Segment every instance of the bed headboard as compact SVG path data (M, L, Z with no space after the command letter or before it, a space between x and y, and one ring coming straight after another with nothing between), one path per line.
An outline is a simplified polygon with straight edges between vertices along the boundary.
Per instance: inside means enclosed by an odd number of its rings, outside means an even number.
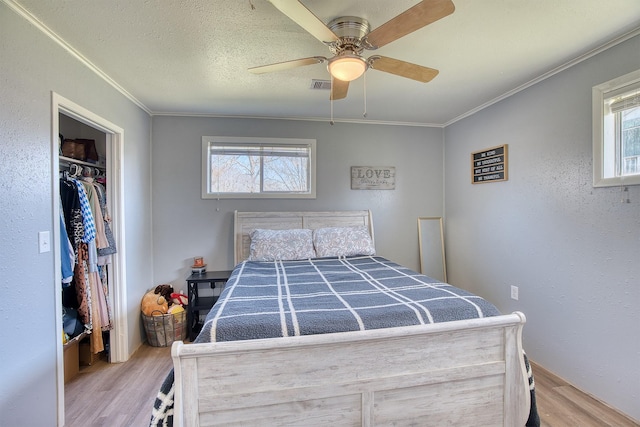
M235 211L234 222L234 260L236 264L248 258L250 251L250 232L257 228L268 229L292 229L301 228L314 229L327 227L366 226L375 244L371 212L367 210L359 210L356 211L289 212L243 212Z

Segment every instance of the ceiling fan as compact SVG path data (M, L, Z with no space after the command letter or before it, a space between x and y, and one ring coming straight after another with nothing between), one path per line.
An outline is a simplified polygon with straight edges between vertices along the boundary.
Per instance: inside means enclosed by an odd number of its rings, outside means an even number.
M327 62L332 79L330 99L335 100L346 97L350 81L357 79L369 68L426 83L433 79L438 74L438 70L391 58L378 55L373 55L366 59L362 57L363 50L374 50L455 12L455 6L451 0L424 0L371 31L369 23L363 18L348 16L335 18L326 25L298 0L269 0L274 6L312 35L329 47L334 56L330 58L315 56L250 68L250 72L259 74L290 69L303 66Z

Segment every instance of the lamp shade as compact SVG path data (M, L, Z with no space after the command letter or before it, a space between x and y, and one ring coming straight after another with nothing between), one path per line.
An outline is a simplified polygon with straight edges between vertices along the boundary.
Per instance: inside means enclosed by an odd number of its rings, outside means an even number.
M344 81L351 81L356 79L362 75L366 71L367 65L363 58L357 55L345 54L331 59L329 60L328 69L331 75L335 78Z

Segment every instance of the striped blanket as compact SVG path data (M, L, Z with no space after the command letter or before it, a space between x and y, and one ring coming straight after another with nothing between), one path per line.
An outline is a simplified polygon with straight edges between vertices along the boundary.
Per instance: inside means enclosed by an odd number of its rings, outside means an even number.
M256 262L244 261L235 268L217 302L207 316L203 328L195 342L214 342L341 332L425 324L499 315L498 309L482 298L463 290L420 274L381 257L367 256L363 257L331 258L296 261ZM164 382L154 406L151 425L156 426L171 425L173 410L173 373Z

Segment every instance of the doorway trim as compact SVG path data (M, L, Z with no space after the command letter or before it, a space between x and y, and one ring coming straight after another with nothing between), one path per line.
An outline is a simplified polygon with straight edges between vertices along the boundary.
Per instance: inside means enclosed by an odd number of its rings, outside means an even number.
M98 130L106 134L106 159L108 206L113 218L111 226L118 250L112 259L113 283L118 284L108 289L112 305L113 328L110 332L110 363L125 362L129 357L127 313L126 259L125 252L123 152L124 130L118 126L52 91L52 196L53 226L54 234L52 244L54 260L54 285L61 283L59 200L60 195L58 171L59 167L59 114L61 113ZM62 342L58 339L56 358L58 425L63 427L65 423L64 384L64 356ZM62 320L62 294L54 291L56 308L56 336L61 338L63 329Z

